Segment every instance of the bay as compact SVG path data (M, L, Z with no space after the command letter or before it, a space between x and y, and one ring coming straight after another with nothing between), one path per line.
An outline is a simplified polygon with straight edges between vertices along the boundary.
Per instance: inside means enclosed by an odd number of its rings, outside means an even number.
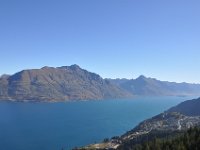
M35 103L13 102L0 102L0 150L60 150L63 148L66 150L73 148L77 146L81 146L101 141L105 138L109 138L120 135L133 128L140 122L148 118L160 113L177 104L185 100L191 99L191 97L138 97L128 100L112 100L90 101L65 102L51 103Z

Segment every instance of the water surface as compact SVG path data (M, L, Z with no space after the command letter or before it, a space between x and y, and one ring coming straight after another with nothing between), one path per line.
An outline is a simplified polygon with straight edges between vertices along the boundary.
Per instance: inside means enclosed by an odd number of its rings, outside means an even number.
M67 150L76 146L80 146L101 141L105 138L120 135L131 129L141 121L157 114L175 105L184 100L191 99L184 97L139 97L129 100L113 100L91 101L72 102L54 103L34 103L12 102L0 102L0 150L61 150L62 147Z

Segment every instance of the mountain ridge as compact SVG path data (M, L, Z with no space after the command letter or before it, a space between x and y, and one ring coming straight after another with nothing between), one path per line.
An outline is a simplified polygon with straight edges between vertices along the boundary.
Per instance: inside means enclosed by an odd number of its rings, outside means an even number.
M194 99L185 101L169 109L168 112L178 112L184 115L191 116L200 116L200 98L196 99Z
M54 101L75 100L110 99L131 98L138 95L141 96L200 96L200 84L180 83L164 81L161 81L154 78L148 78L142 75L135 79L124 79L126 78L118 79L104 79L99 75L81 68L75 64L70 66L52 67L45 66L39 69L29 69L23 70L12 75L2 75L0 78L0 100L9 100L28 101L32 101L36 100L41 101Z
M52 67L43 67L40 69L35 69L23 70L5 78L0 78L0 100L28 100L51 101L59 101L70 100L96 99L119 98L130 97L133 95L114 85L108 81L102 78L97 74L88 71L81 68L77 65L70 65L72 66Z
M189 96L193 95L198 96L200 95L200 84L188 83L184 82L180 83L174 82L164 81L156 80L158 79L148 77L148 78L143 75L142 75L135 79L107 79L111 82L118 85L120 87L135 95L155 96Z

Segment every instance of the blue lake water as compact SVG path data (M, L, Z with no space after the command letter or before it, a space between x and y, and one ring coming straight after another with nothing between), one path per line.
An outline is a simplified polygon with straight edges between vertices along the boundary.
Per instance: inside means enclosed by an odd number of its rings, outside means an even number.
M72 102L52 103L33 103L11 102L0 102L0 150L61 150L62 147L66 150L74 147L102 141L106 137L111 137L122 134L131 129L141 121L157 114L175 105L184 100L192 99L187 97L139 97L129 100L113 100L91 101Z

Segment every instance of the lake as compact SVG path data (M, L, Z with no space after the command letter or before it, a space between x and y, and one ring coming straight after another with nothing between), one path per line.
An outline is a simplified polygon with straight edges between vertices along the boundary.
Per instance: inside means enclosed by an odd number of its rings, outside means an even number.
M105 138L110 138L114 136L120 135L131 129L140 122L161 112L175 105L184 100L192 99L187 97L137 97L130 100L113 100L91 101L68 102L50 103L34 103L12 102L0 102L0 150L60 150L63 148L66 150L70 149L76 146L80 146L102 141Z

